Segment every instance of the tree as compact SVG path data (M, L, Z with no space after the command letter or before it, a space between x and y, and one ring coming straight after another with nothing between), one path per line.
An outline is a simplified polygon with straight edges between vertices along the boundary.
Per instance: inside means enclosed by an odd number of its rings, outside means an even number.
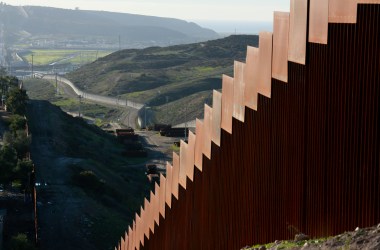
M14 115L10 116L10 123L9 127L11 131L15 134L16 134L16 131L20 130L24 130L26 127L26 120L23 116L17 115Z
M33 169L33 162L30 160L18 160L16 167L13 170L15 180L16 179L17 179L21 180L24 185L27 183L29 173L31 173Z
M26 156L27 152L29 151L29 147L31 143L31 137L29 136L27 136L27 134L25 130L17 130L16 133L16 137L15 135L13 146L17 153L18 158L22 159L22 158Z
M3 141L5 146L11 147L15 149L17 153L18 158L21 159L24 157L29 150L29 147L31 143L31 136L27 136L26 131L24 130L18 130L14 132L12 132L6 131L3 136Z
M13 170L16 165L18 160L17 157L17 153L15 149L13 147L9 146L3 146L1 150L0 151L0 183L7 184L12 180L14 176L14 172Z
M26 112L26 103L28 99L28 97L25 90L14 87L9 91L8 92L7 99L6 101L7 109L14 114L24 115Z

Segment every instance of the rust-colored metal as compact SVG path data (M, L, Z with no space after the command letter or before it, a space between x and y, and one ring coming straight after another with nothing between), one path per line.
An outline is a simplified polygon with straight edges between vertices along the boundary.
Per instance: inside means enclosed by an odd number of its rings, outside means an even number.
M221 122L222 108L221 104L222 94L214 89L213 93L213 97L212 116L211 137L212 141L218 146L220 146L221 128Z
M150 194L149 207L149 229L151 230L152 234L154 234L155 224L155 211L159 211L160 210L155 210L154 204L155 202L155 195L151 190Z
M288 53L289 31L289 13L285 12L274 12L273 36L273 47L272 70L272 78L274 78L284 82L288 82Z
M137 235L137 229L136 225L137 217L137 213L135 216L135 219L132 224L133 224L133 243L132 248L133 250L135 249L139 249L139 239Z
M144 240L143 235L144 235L142 229L141 218L136 213L136 247L138 250L141 243L143 246L143 238ZM141 216L141 211L140 214ZM142 208L141 209L142 211Z
M128 236L129 238L128 243L127 250L132 250L132 248L134 249L133 233L133 231L131 227L129 225L128 230Z
M247 49L246 66L244 79L245 83L244 100L244 105L254 110L257 110L258 87L259 81L259 49L255 47L248 46Z
M173 164L172 181L172 186L171 190L173 195L176 199L178 199L179 191L179 180L180 162L180 158L174 151L173 154Z
M159 197L159 214L161 214L162 217L165 218L165 210L166 196L166 192L167 182L168 178L166 178L161 174L160 177ZM159 220L159 215L157 219ZM167 172L168 174L168 170L167 168ZM158 222L157 222L158 224L160 223ZM166 176L168 177L168 175Z
M147 238L149 241L149 231L150 231L149 227L150 221L149 222L150 210L149 202L145 197L144 202L144 208L143 212L144 216L141 216L141 218L143 222L143 230L144 234Z
M194 171L195 147L196 137L191 131L189 131L188 140L188 144L187 149L188 147L187 154L187 159L186 174L188 178L192 181L193 181Z
M380 145L379 141L380 135L380 59L380 5L368 4L358 4L357 24L329 24L329 45L307 43L307 65L289 62L288 84L272 79L272 99L259 95L260 110L256 111L246 108L244 124L233 118L231 134L222 129L220 148L213 143L211 160L203 157L203 171L195 168L193 182L187 182L186 190L180 187L178 200L173 198L171 209L166 209L166 218L160 221L160 226L145 244L144 249L206 249L240 249L245 246L269 242L279 239L292 239L297 232L303 232L315 238L338 234L358 226L362 228L376 224L380 221Z
M328 32L329 10L329 0L310 0L309 29L309 36L308 41L312 43L327 44L328 38Z
M290 9L290 15L289 38L289 44L288 59L289 61L305 65L306 61L306 50L307 28L307 24L308 0L291 0Z
M234 93L233 106L233 117L237 119L242 122L244 122L245 107L244 104L244 95L245 85L244 81L245 63L244 63L236 61L234 63L234 90L233 95Z
M233 111L234 89L234 81L232 77L223 74L222 79L222 113L221 128L227 132L231 134L232 132L232 119Z
M160 207L160 187L157 182L156 184L155 182L154 195L154 201L153 205L154 209L154 221L159 227L159 223ZM161 181L161 176L163 177L162 173L160 176L160 183Z
M122 250L126 250L128 245L128 236L126 232L125 233L123 237L122 236L122 241L121 248ZM124 239L124 243L123 241Z
M204 138L203 135L203 123L201 120L197 119L196 120L196 137L194 155L195 153L194 159L194 163L197 168L201 171L202 171L203 149Z
M212 108L206 104L204 106L204 114L203 133L203 142L202 153L209 159L211 159L211 146L212 120Z
M358 4L380 4L380 0L356 0Z
M172 178L173 180L172 176L173 168L171 164L169 163L167 163L166 166L166 174L165 197L166 204L167 204L169 208L171 208L172 200Z
M260 32L259 37L259 59L258 92L259 93L269 98L271 97L272 72L273 42L273 34L270 32Z
M182 140L180 142L180 162L179 183L184 189L186 189L187 169L186 170L187 164L187 158L188 152L187 154L188 148L188 144Z
M125 248L125 241L123 237L121 237L120 249L119 247L120 250L124 250Z
M332 23L356 23L357 9L357 1L359 0L329 0L329 22Z

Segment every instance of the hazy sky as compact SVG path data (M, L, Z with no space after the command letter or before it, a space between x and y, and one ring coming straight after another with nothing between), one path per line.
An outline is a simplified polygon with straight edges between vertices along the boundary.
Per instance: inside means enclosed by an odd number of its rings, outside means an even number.
M1 0L9 5L28 5L47 6L72 9L77 8L91 10L101 10L148 15L179 18L190 21L203 20L223 20L246 21L254 22L259 21L271 21L273 17L273 10L285 11L289 11L290 0Z

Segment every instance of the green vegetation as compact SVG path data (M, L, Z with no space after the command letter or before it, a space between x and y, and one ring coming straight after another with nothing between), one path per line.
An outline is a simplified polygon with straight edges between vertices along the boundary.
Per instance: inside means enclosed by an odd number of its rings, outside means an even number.
M208 101L213 89L221 89L222 85L221 78L223 74L233 75L233 60L245 61L247 45L258 46L258 36L239 35L206 42L166 47L152 47L140 50L127 50L119 51L109 55L70 73L67 77L82 89L85 85L89 91L103 95L118 96L122 98L148 104L155 113L156 122L174 124L179 123L202 116L204 100ZM186 105L189 101L191 95L191 105ZM170 116L166 111L170 108ZM183 112L186 106L187 113Z
M64 90L61 88L59 88L59 95L56 95L55 82L41 79L28 79L24 81L24 86L27 91L28 95L33 100L46 100L55 105L58 106L63 110L70 113L77 114L79 110L79 99L71 97L63 94ZM81 107L81 113L86 117L90 117L94 119L94 123L99 127L121 116L124 110L111 107L104 106L87 101L82 100Z
M92 193L92 195L99 194L103 192L105 183L96 176L93 171L87 170L83 170L78 173L74 173L72 177L73 182L77 185L83 188L87 191Z
M33 134L34 143L40 142L39 144L32 144L32 149L40 147L49 149L41 155L34 154L34 159L45 160L48 156L53 158L48 160L54 164L62 159L76 159L59 166L68 175L65 184L76 194L72 194L84 201L84 207L91 207L88 212L82 215L88 217L88 229L90 239L98 249L108 249L119 237L132 219L134 213L139 207L148 189L148 182L144 173L144 169L130 166L134 162L123 155L124 146L117 142L116 138L106 133L96 126L87 124L83 119L71 116L61 111L59 107L53 105L46 101L31 100L28 109L28 115L29 127ZM101 230L101 224L105 228L114 228L106 232ZM44 116L35 116L39 113L47 114ZM47 143L44 147L41 142ZM40 197L44 196L43 192Z
M85 63L90 63L102 57L109 55L111 51L86 50L68 50L60 49L62 50L46 49L33 49L23 54L23 58L29 63L32 63L32 54L33 56L33 64L37 66L42 65L47 65L55 63L55 64L70 63L76 65L81 65Z
M10 250L34 250L36 249L33 244L29 241L26 234L20 233L14 236L13 236L10 242Z
M24 115L26 111L26 103L28 99L28 97L25 90L17 87L12 87L8 92L6 96L6 102L7 110L13 113L13 114Z
M17 78L6 76L4 70L1 70L0 82L1 88L1 95L6 97L6 105L8 109L12 114L8 117L1 117L1 122L8 126L9 130L3 133L3 144L0 150L0 184L8 184L16 180L21 183L21 187L24 187L28 179L28 174L32 171L33 165L31 161L26 158L32 138L27 134L26 127L26 119L20 115L24 115L26 110L26 102L28 99L25 90L19 88L19 82Z
M180 147L174 144L171 146L171 150L177 153L180 152Z
M17 115L11 115L9 119L10 124L9 125L10 130L11 130L15 135L18 130L25 130L26 126L26 120L25 118L21 116L16 114Z

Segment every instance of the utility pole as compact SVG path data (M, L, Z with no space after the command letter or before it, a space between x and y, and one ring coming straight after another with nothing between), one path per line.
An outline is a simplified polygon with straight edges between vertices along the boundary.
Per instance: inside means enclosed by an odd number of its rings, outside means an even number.
M59 95L58 86L58 77L57 73L55 73L55 77L56 87L56 95L58 96Z
M81 117L81 102L82 96L80 95L78 95L79 101L79 106L78 117Z
M168 104L169 96L165 96L166 98L166 106L165 104L166 108L166 115L168 115ZM169 124L169 123L168 122L168 124Z
M34 53L31 54L32 58L32 78L34 78Z

